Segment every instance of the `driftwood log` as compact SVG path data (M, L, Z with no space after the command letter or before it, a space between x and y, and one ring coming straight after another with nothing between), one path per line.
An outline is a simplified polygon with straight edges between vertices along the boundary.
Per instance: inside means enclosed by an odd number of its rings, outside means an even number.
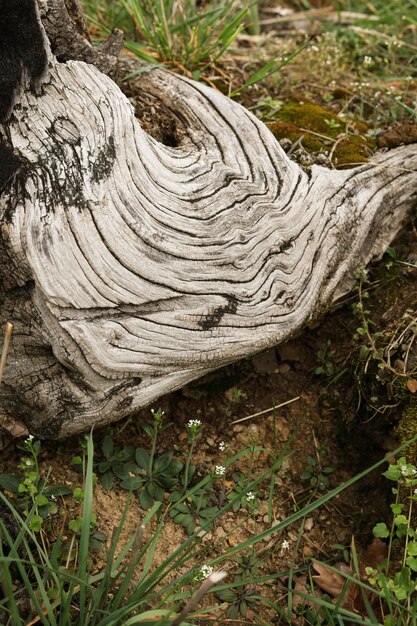
M67 12L78 13L76 0L72 0L0 0L0 319L14 325L13 341L0 393L0 422L6 429L17 423L39 437L62 437L116 420L216 368L283 341L320 314L351 285L354 272L382 253L409 216L415 204L417 188L417 144L405 146L378 155L365 165L346 171L331 171L314 165L308 172L290 160L264 125L240 105L206 86L159 69L138 77L143 118L162 115L159 140L144 131L131 104L110 77L100 71L111 72L121 40L118 32L98 52L91 47L81 20L71 21Z

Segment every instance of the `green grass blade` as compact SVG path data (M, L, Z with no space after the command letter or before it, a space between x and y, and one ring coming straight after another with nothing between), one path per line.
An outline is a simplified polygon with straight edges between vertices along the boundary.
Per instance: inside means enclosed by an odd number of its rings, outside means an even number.
M87 590L89 587L89 574L88 567L89 547L91 519L93 504L93 468L94 446L91 432L87 439L87 465L85 481L81 531L79 545L77 577L81 581L79 595L79 623L83 625L86 620L87 608Z

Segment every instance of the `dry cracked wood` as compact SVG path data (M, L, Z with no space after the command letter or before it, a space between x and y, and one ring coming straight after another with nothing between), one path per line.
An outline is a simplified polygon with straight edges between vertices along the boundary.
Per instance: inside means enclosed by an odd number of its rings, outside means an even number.
M49 53L49 67L41 90L26 88L15 103L10 118L0 126L0 136L20 164L7 179L0 200L0 285L1 321L9 320L15 325L13 346L0 395L0 414L21 420L39 437L61 437L116 420L209 371L283 341L320 314L350 285L355 271L383 251L412 211L417 191L417 145L409 145L378 155L368 164L349 171L331 171L315 166L307 173L287 157L267 128L244 108L206 86L158 69L140 78L143 101L162 103L171 113L175 134L165 145L143 131L131 105L113 81L91 65L76 61L58 63Z

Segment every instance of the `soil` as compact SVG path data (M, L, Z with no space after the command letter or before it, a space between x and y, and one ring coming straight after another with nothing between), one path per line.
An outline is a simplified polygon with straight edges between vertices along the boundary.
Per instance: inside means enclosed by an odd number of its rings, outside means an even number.
M323 319L286 343L213 373L204 379L161 399L159 403L106 430L94 433L96 459L100 459L103 437L110 432L116 446L122 448L127 445L149 449L149 439L140 425L150 420L150 408L162 408L172 424L158 440L157 454L173 449L177 458L183 458L187 443L186 424L190 419L200 419L204 426L192 461L197 467L196 478L201 478L223 462L223 455L219 450L220 441L226 444L228 458L255 444L266 450L242 458L227 471L224 488L230 491L236 483L236 474L252 478L269 467L286 446L285 459L276 475L271 509L267 505L271 477L260 483L258 490L258 505L252 518L244 507L235 513L229 512L215 524L205 539L204 561L185 565L184 570L207 561L281 521L327 491L367 468L399 445L396 429L404 407L404 401L386 401L386 385L380 383L375 392L375 374L363 371L358 354L360 345L356 332L359 322L351 307L357 302L357 292L352 292ZM312 558L326 560L340 557L341 551L333 546L349 546L353 536L359 545L366 546L371 541L373 525L389 519L390 486L382 477L380 468L308 515L303 527L298 523L262 542L257 550L263 560L262 573L267 574L309 564ZM417 269L412 260L417 254L417 234L411 225L392 246L397 258L387 256L371 268L369 293L373 332L384 331L401 323L405 308L415 317L417 304ZM288 102L306 99L337 113L340 101L336 97L330 105L322 100L331 87L320 91L312 76L300 79L300 66L287 67L276 92L271 84L254 89L244 104L255 110L261 94ZM42 442L41 471L45 476L50 467L50 481L73 488L81 485L82 477L71 465L71 459L80 453L80 438L60 442ZM107 492L98 479L94 498L97 527L109 539L122 514L128 494L117 484ZM166 516L155 556L155 565L162 563L187 537L184 529ZM53 517L48 530L50 537L66 536L68 520L77 515L79 505L70 498L62 498L57 515ZM146 514L133 496L122 529L121 546L131 537ZM11 443L3 452L0 462L0 472L14 472L22 452ZM318 472L326 468L328 484L321 487L302 477L311 456ZM287 579L285 575L261 591L275 602L284 597ZM92 568L97 572L105 563L105 554L99 551L93 555ZM278 623L277 617L263 608L262 617L268 623ZM380 395L379 410L374 409L375 402L368 403L371 385L373 395ZM344 90L348 81L339 76L332 89ZM236 54L223 71L233 77L232 66L236 67ZM286 150L290 151L298 137L287 137ZM256 614L249 610L245 622L257 622ZM227 616L224 611L215 623L224 624ZM348 85L349 103L357 106ZM230 561L227 565L230 576L236 566ZM152 534L156 527L153 521L146 529ZM397 262L411 258L409 266ZM284 550L281 544L287 540L290 548ZM242 57L247 49L242 45Z

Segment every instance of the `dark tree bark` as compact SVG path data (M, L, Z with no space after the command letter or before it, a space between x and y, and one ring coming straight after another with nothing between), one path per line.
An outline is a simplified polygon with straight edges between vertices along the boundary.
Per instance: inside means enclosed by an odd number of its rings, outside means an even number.
M0 137L0 221L0 288L1 320L14 324L14 340L0 393L0 421L5 427L16 419L39 437L62 437L119 419L203 374L285 340L325 310L333 300L349 288L356 270L381 254L409 216L416 199L417 148L415 144L379 154L367 164L348 171L331 171L315 166L308 173L289 159L265 126L241 106L202 84L157 69L139 78L144 118L159 113L162 133L153 138L141 126L130 103L112 80L98 69L114 70L113 52L121 45L118 33L97 52L92 49L81 21L76 32L62 0L39 0L39 16L35 0L0 0L0 57L3 79ZM15 4L25 11L23 34L17 38L11 33L16 26ZM38 50L37 61L29 52L32 45Z

